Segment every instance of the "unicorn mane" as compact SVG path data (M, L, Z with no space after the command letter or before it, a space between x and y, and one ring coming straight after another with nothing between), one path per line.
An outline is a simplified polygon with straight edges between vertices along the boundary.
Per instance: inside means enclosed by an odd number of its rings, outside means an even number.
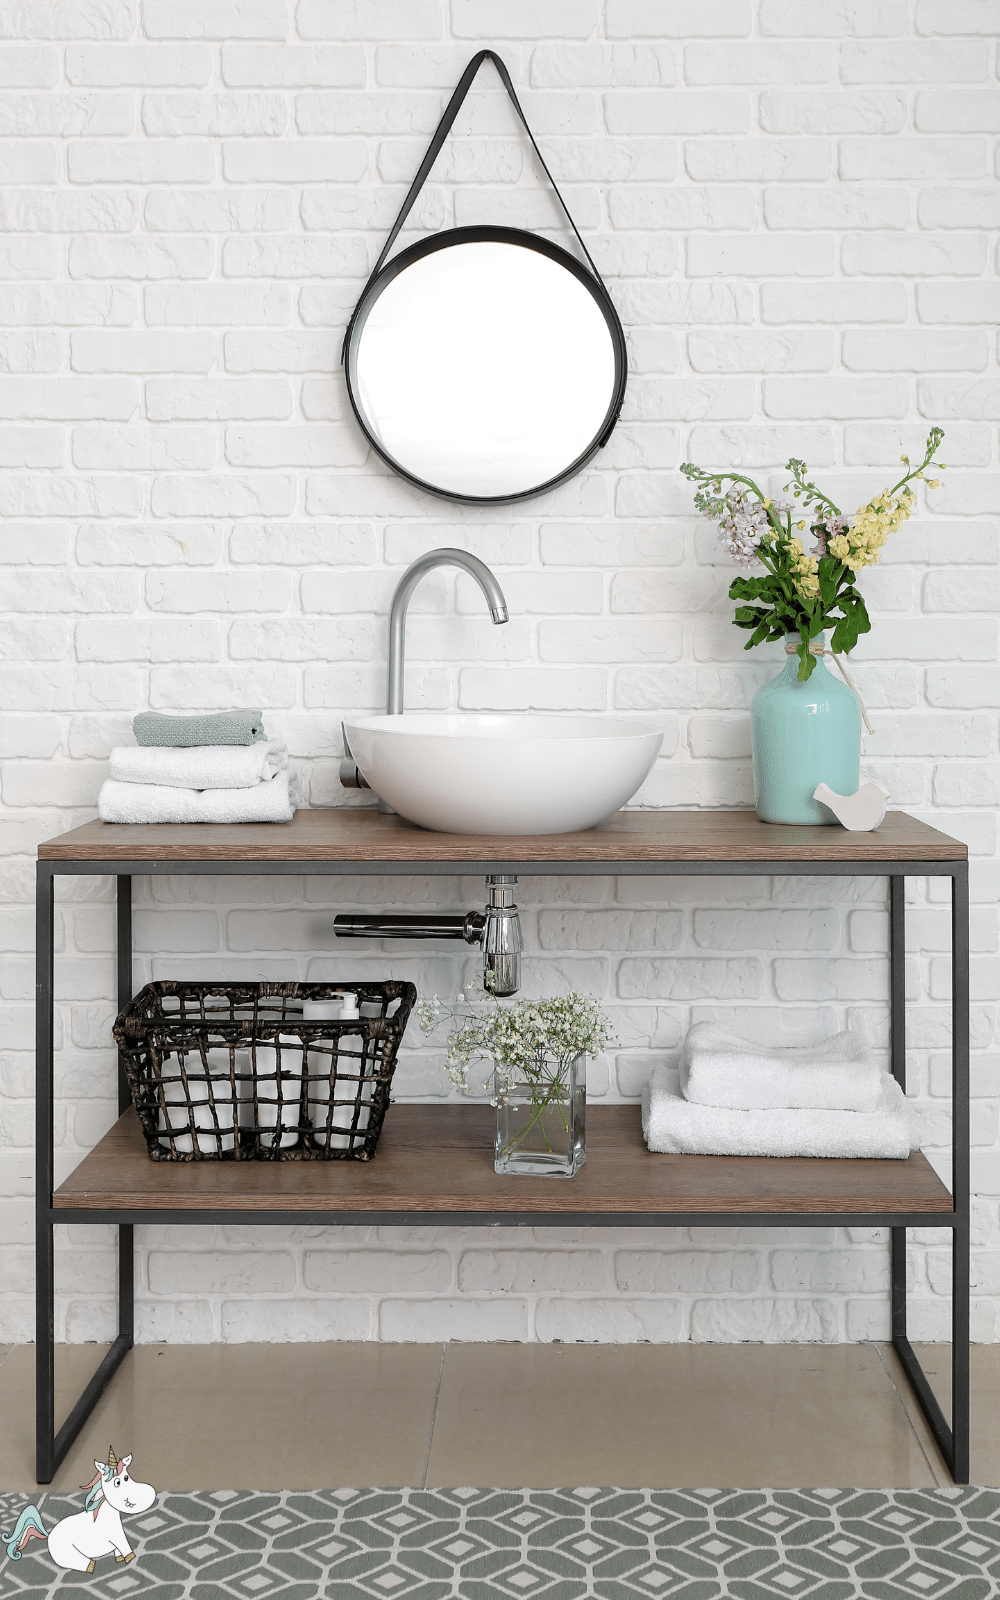
M92 1510L95 1520L105 1499L104 1488L104 1474L98 1470L88 1484L80 1487L88 1491L84 1510Z

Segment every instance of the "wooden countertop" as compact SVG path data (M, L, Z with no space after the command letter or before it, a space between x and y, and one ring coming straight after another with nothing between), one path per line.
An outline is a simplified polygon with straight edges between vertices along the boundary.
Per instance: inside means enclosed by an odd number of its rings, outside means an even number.
M435 1213L540 1214L617 1217L738 1212L836 1214L950 1213L952 1198L922 1153L904 1160L785 1159L650 1155L643 1141L637 1105L588 1106L588 1161L572 1180L497 1177L493 1165L493 1111L488 1106L407 1104L390 1106L373 1162L156 1162L149 1158L136 1114L130 1108L55 1193L55 1210L146 1209L229 1211L246 1208L248 1222L256 1212Z
M229 862L540 863L568 862L616 863L725 861L871 862L874 868L887 861L951 861L967 859L967 846L903 812L889 812L876 832L852 834L838 825L802 827L761 823L753 811L624 811L595 828L571 834L536 836L474 836L430 832L370 808L304 810L285 824L175 824L125 825L91 822L40 844L39 859L108 862Z

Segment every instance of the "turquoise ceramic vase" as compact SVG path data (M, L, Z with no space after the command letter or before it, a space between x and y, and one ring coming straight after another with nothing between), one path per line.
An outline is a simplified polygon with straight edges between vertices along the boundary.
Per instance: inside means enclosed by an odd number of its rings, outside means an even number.
M839 794L852 795L859 789L861 712L858 697L840 678L830 673L819 656L808 682L798 682L799 659L789 654L782 672L756 692L751 707L753 767L756 813L765 822L813 825L834 822L832 812L811 797L821 781ZM824 643L822 634L815 642Z

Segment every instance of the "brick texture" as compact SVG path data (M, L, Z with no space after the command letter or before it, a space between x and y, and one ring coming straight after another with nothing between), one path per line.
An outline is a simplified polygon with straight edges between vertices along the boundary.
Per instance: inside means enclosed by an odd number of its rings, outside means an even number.
M445 571L417 592L408 637L408 706L643 712L665 727L664 754L638 805L750 805L749 700L780 660L773 647L745 656L729 620L728 565L677 469L686 458L772 473L800 454L853 510L940 421L951 470L864 580L875 623L854 664L875 725L863 761L898 803L968 841L973 853L973 1337L1000 1337L998 1073L998 569L997 167L1000 124L995 3L976 0L135 0L37 0L0 6L0 441L4 631L0 672L0 1342L32 1335L32 856L38 841L92 816L108 753L140 707L187 711L259 702L290 746L310 806L358 804L337 785L341 716L381 705L388 601L402 566L433 545L464 545L493 565L511 600L513 626L494 632L474 590ZM480 513L416 494L369 455L347 407L338 355L343 327L462 65L485 42L505 54L533 127L627 324L632 368L624 418L608 447L578 479L537 502ZM846 1340L885 1337L887 1241L864 1231L405 1230L137 1229L140 1339ZM594 1099L635 1101L654 1063L674 1060L687 1025L710 1016L760 1040L809 1041L849 1024L886 1051L887 911L882 880L524 880L526 993L585 988L607 1001L619 1041L589 1072ZM161 879L136 881L136 976L397 974L444 996L460 988L470 963L451 949L331 951L330 920L339 907L477 905L477 880ZM66 1172L115 1118L113 886L83 877L58 884L56 1163ZM413 220L423 230L489 217L554 222L525 143L487 71L454 130ZM948 1172L948 917L941 884L910 882L909 1081L932 1162ZM81 1341L110 1337L114 1244L106 1230L58 1230L58 1337ZM912 1330L946 1335L948 1276L942 1238L918 1231L911 1239ZM411 1033L396 1079L400 1099L446 1097L442 1051Z

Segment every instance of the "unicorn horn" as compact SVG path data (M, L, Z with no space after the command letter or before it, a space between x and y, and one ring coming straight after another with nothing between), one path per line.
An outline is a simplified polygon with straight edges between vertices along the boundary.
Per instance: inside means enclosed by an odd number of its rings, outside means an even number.
M109 1446L108 1465L114 1472L118 1468L118 1462L113 1449L114 1448Z

